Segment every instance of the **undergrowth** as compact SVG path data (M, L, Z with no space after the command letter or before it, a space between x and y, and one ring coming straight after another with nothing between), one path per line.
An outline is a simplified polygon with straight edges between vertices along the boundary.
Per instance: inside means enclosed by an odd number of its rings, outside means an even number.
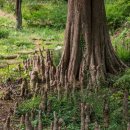
M89 94L85 89L84 92L85 96L83 97L81 97L80 92L76 92L74 99L73 97L69 98L69 100L64 96L59 100L57 100L57 98L56 94L50 95L48 97L48 102L51 102L51 112L46 114L43 110L42 117L43 115L43 123L45 128L48 128L53 120L53 114L54 110L58 115L58 118L63 118L64 122L64 126L67 126L67 129L72 130L79 130L80 128L80 103L83 102L90 104L91 104L92 108L92 114L91 119L92 121L90 125L90 130L92 130L94 127L94 123L96 120L100 124L102 129L103 129L103 106L104 96L108 95L107 96L107 100L109 100L110 104L110 128L109 126L108 130L120 130L124 129L126 125L122 124L122 92L118 91L115 93L111 93L113 92L109 90L111 89L101 89L97 94L93 93ZM33 98L23 102L24 103L20 104L17 110L17 112L19 116L26 113L27 112L29 112L35 108L36 114L37 115L39 111L38 107L41 100L42 99L38 97L34 97L36 98ZM38 120L37 116L36 117L32 122L38 122Z

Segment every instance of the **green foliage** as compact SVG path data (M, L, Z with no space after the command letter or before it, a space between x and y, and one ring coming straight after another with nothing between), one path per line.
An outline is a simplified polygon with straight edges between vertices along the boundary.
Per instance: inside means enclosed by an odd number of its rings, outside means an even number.
M15 44L16 46L21 47L23 48L21 49L26 48L27 48L33 45L33 43L24 41L16 41Z
M0 0L0 4L1 2L0 7L1 8L4 6L5 0Z
M129 89L130 85L130 70L127 70L125 74L118 79L114 84L114 86L119 87L123 89Z
M71 102L66 99L68 98L64 98L61 100L57 100L57 96L52 95L54 96L48 96L48 101L51 102L51 111L50 113L46 115L44 111L42 115L44 120L43 119L44 125L45 126L49 126L51 122L53 119L53 112L55 111L58 115L59 118L63 118L66 125L70 124L74 126L78 123L79 125L80 121L80 118L78 113L79 111L79 107L77 106L78 104L74 106L75 105ZM17 111L17 114L20 115L27 113L25 112L29 112L33 109L34 109L38 112L39 110L38 109L40 101L41 103L41 98L39 97L37 98L35 98L25 101L21 104L20 105ZM37 117L34 121L34 123L37 122Z
M66 5L64 3L56 4L49 2L46 3L36 4L37 3L33 4L23 5L23 16L29 26L46 26L58 28L62 28L65 27L66 15Z
M117 31L115 35L115 37L114 35L112 42L113 40L113 45L115 48L115 50L117 54L123 61L128 62L130 61L130 46L129 42L130 44L129 34L130 30L129 27L127 27L123 28L121 31Z
M64 122L64 126L65 124L69 130L79 130L80 128L80 103L83 102L90 104L91 104L92 108L92 113L91 118L92 122L90 125L90 130L93 130L94 128L94 123L96 119L101 126L102 129L103 125L103 106L104 96L106 97L110 104L109 103L110 111L110 127L107 129L109 130L113 130L118 129L120 130L124 128L124 127L122 124L122 97L123 93L120 91L113 93L108 89L104 88L105 89L101 89L98 93L93 93L89 94L88 90L85 89L84 92L84 96L82 97L80 92L76 92L75 94L75 98L72 97L68 99L65 97L63 97L59 100L57 100L57 95L55 94L48 95L48 102L52 103L51 104L51 110L47 115L44 111L42 114L43 123L45 128L49 127L53 119L53 114L54 110L58 115L58 118L63 118ZM25 101L19 106L18 111L19 115L25 114L25 112L29 112L33 109L34 111L34 107L38 116L38 111L39 111L38 107L41 100L42 99L38 97L37 99L33 99ZM37 115L36 117L32 122L35 126L36 125L38 120Z
M114 129L114 127L119 127L120 125L121 123L122 125L122 116L124 116L120 113L122 113L122 98L123 94L122 91L118 91L114 93L110 96L110 107L111 105L110 110L110 114L111 112L110 116L111 126L109 127Z
M8 30L4 29L1 29L0 32L0 39L4 38L8 38L9 34Z
M46 26L58 28L64 28L65 26L67 11L67 3L63 0L43 0L45 1L39 0L29 0L27 1L23 0L22 8L23 16L29 26ZM130 13L130 4L129 0L106 0L106 12L107 16L108 24L111 30L114 30L120 27L124 22L129 21ZM12 0L11 1L7 0L1 0L0 2L3 9L9 12L15 12L15 2Z
M7 11L8 12L16 11L15 10L15 5L14 0L0 0L0 7Z
M58 112L58 117L64 118L63 119L67 125L72 123L73 124L79 124L80 122L80 118L78 112L79 114L79 108L78 104L74 104L74 102L68 101L67 98L63 98L63 99L58 101L57 98L58 97L53 98L51 97L52 102L51 100L52 104L53 102L52 107L52 112L55 111L56 111L57 114Z
M107 3L106 6L107 18L109 27L113 30L114 28L114 30L120 27L121 27L122 24L126 21L127 21L127 18L130 17L130 1L128 0L116 0L116 1L114 0L114 1Z
M38 109L41 99L41 97L33 97L32 99L26 100L21 104L19 106L17 110L17 114L20 115L24 114L31 111L33 109Z

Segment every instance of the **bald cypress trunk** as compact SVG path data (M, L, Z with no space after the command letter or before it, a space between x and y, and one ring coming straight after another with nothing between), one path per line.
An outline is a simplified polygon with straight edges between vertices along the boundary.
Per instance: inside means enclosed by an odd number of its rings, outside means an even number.
M16 29L19 29L17 30L22 29L22 8L21 10L22 6L21 8L22 4L22 0L16 0Z
M69 82L72 82L74 78L79 81L83 83L89 84L90 86L97 85L101 80L105 81L106 78L108 73L115 74L122 70L126 67L117 57L112 46L106 23L106 18L104 0L69 0L68 3L68 14L66 28L64 44L64 49L62 57L60 63L60 69L62 73L62 77L63 76L67 75Z

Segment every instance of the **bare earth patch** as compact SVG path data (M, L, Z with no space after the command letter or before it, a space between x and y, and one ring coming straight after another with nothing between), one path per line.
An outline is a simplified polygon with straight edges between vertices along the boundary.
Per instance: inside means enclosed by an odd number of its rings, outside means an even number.
M5 17L15 21L15 16L12 14L7 13L1 10L0 11L0 17Z

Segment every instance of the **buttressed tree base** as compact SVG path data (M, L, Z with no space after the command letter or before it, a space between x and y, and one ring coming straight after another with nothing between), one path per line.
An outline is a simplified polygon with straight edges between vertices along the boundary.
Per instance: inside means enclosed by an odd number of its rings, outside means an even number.
M60 65L61 76L65 76L66 75L69 81L70 82L71 82L75 79L81 82L82 83L89 84L89 86L94 86L98 84L101 80L104 82L108 73L113 74L115 74L123 70L126 66L116 55L112 46L107 26L106 22L106 18L104 1L102 0L69 0L68 5L68 14L66 28L64 44L64 49L62 57L60 63L59 67Z

